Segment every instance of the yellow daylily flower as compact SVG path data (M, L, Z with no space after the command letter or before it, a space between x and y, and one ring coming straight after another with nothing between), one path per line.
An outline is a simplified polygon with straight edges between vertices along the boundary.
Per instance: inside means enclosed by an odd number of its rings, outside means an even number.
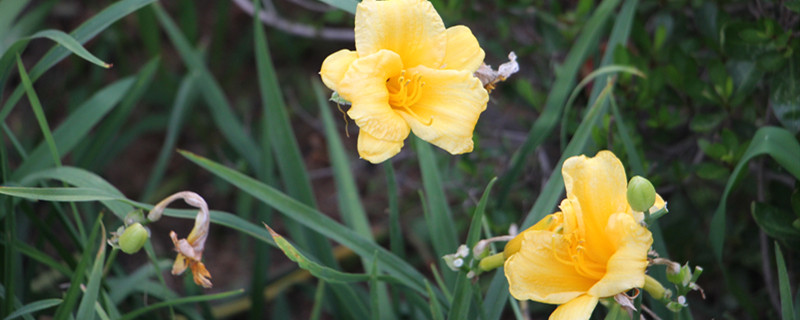
M353 105L347 113L360 128L357 145L360 156L373 163L380 163L398 153L410 132L421 138L453 154L469 153L473 148L472 134L480 113L486 109L488 95L480 80L473 75L483 61L485 54L469 28L462 26L446 28L432 4L426 0L394 0L386 1L364 0L357 7L355 22L355 51L344 49L330 55L323 62L320 74L325 85Z
M518 300L528 299L560 306L551 314L550 319L588 319L600 299L617 295L633 288L642 288L645 284L645 271L648 265L647 256L653 241L651 232L641 224L644 215L631 209L626 198L627 182L625 171L619 159L610 151L600 151L593 159L582 155L566 159L562 168L567 197L561 202L560 211L547 216L533 226L516 236L505 248L504 272L508 280L510 293ZM653 208L660 209L666 204L657 194Z
M188 237L184 239L178 239L177 235L174 231L170 231L170 237L175 247L174 249L178 252L172 270L172 275L180 275L188 268L192 271L194 283L210 289L212 286L210 273L202 262L202 256L210 225L209 209L204 199L194 192L183 191L172 195L159 202L148 214L148 219L152 221L158 220L162 214L164 209L172 202L178 199L182 199L188 204L200 209L195 219L195 223Z

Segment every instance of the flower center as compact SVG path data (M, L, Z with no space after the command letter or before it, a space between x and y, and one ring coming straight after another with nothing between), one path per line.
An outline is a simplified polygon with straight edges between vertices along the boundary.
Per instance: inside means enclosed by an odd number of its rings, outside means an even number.
M572 265L578 274L588 278L599 279L603 278L606 272L606 266L591 259L588 256L587 248L584 246L586 241L576 233L574 232L568 234L564 234L564 238L568 242L569 246L565 252L563 251L559 252L555 247L555 242L551 246L554 255L560 262Z
M432 118L424 119L414 111L411 107L419 101L422 95L422 89L425 84L422 80L421 75L415 74L407 76L404 69L399 76L393 77L388 79L386 84L389 95L389 103L392 108L396 110L405 112L427 126L432 123Z

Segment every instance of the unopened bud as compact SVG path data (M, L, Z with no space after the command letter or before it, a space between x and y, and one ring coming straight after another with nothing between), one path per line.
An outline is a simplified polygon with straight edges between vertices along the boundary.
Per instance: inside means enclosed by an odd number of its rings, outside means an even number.
M792 224L794 228L798 229L799 231L800 229L800 218L796 219L795 219Z
M635 176L628 182L627 197L628 202L633 210L640 212L647 212L654 205L656 197L655 189L650 181L640 176Z
M139 251L148 239L149 237L149 232L139 223L135 223L128 226L120 237L118 242L120 249L124 252L128 254L133 254Z

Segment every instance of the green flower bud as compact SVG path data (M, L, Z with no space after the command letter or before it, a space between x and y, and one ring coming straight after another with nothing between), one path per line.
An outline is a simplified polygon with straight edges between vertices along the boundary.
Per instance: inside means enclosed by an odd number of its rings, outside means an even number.
M792 224L794 228L799 229L800 231L800 218L796 219L795 219Z
M123 234L119 238L118 242L120 249L124 252L128 254L133 254L139 251L148 239L149 237L149 232L139 223L134 223L126 228Z
M654 188L650 181L640 176L634 176L629 182L627 192L627 200L633 210L640 212L644 212L649 210L654 205L656 197L656 193Z

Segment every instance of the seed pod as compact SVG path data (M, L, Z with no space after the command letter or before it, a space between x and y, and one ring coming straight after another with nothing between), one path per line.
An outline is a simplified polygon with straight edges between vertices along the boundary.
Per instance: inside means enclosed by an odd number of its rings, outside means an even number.
M120 237L119 240L119 246L122 251L128 254L133 254L139 251L148 239L149 237L149 232L139 223L135 223L128 226Z

